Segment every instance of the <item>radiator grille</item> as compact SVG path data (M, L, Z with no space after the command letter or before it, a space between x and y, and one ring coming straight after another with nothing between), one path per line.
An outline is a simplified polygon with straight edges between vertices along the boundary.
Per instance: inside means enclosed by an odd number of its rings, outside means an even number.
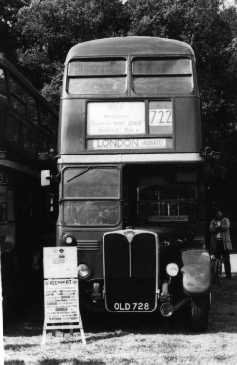
M105 234L103 244L104 273L105 285L105 295L106 309L110 311L152 311L156 309L157 303L156 296L158 275L157 271L158 267L158 251L156 235L150 232L134 230L134 236L130 241L126 235L126 230L122 231L117 231ZM140 305L137 307L137 302Z

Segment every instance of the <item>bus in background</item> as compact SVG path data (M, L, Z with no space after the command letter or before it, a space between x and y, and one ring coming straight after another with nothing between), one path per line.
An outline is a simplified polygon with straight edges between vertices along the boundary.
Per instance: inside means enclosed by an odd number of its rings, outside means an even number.
M53 208L53 197L51 189L43 190L40 185L40 171L42 167L52 167L52 165L39 160L39 153L47 152L51 149L56 149L57 114L46 101L30 83L4 55L0 53L0 186L0 236L2 251L3 275L5 295L3 300L8 301L4 307L9 309L10 303L15 302L18 295L23 299L26 295L29 300L29 294L36 290L36 285L31 282L32 274L31 269L38 254L43 240L55 241L54 227L56 220L56 212Z
M207 325L210 296L210 259L205 247L205 192L202 176L200 105L195 65L195 58L192 48L184 42L152 37L125 37L95 40L78 44L71 48L66 59L62 94L58 152L58 167L60 175L60 199L57 229L57 245L78 245L78 271L83 299L90 310L104 309L114 312L150 312L158 310L165 316L170 316L183 305L187 306L192 329L205 329Z

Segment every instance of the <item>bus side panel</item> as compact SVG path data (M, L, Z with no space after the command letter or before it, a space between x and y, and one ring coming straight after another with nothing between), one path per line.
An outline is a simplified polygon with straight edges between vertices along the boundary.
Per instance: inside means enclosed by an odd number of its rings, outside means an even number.
M79 153L85 149L85 130L86 126L85 119L86 121L85 108L85 100L79 99L66 99L62 101L62 106L60 118L61 129L59 145L59 151L63 154L75 154Z
M201 148L201 132L200 109L199 97L181 97L179 98L175 98L175 152L179 153L192 152L199 152ZM86 109L85 100L81 99L64 99L62 105L61 115L60 119L64 121L61 125L61 129L59 145L59 151L63 154L79 154L86 150L85 142L86 138ZM188 132L189 139L186 138ZM159 153L162 152L159 148ZM148 135L147 138L152 137Z
M176 152L200 152L201 148L201 131L200 108L200 103L199 98L188 98L182 97L184 98L175 98L175 118L176 122L175 126L176 148Z

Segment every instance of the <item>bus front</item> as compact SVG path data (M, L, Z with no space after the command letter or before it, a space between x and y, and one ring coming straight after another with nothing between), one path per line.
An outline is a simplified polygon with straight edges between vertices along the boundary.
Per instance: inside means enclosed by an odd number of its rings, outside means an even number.
M202 202L206 199L202 180L202 160L199 154L201 146L201 130L199 100L193 51L187 44L172 40L149 37L126 37L97 40L78 44L71 49L66 59L61 108L59 154L59 171L61 176L59 217L57 231L58 245L78 245L78 275L81 280L81 286L87 305L91 308L105 308L110 311L153 311L159 308L162 295L169 295L170 277L166 266L171 263L179 267L176 276L181 277L182 256L177 246L198 244L200 248L204 245L205 216ZM183 300L178 290L175 301ZM138 296L143 290L146 294Z

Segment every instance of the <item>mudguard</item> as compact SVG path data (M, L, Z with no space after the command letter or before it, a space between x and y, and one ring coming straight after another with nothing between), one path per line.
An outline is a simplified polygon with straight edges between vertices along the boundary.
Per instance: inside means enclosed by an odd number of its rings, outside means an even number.
M211 263L209 254L206 250L198 249L187 250L182 252L182 256L183 266L181 270L183 274L183 288L186 293L191 295L194 294L204 294L210 290L211 282Z

